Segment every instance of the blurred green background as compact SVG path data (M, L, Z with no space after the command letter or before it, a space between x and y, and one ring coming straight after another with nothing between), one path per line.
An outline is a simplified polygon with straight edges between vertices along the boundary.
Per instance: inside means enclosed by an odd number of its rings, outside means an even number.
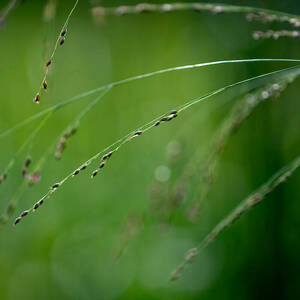
M173 121L156 129L126 145L109 161L109 165L92 182L89 176L92 168L68 182L35 213L25 218L15 229L12 225L13 217L0 232L0 300L27 299L205 299L299 299L300 242L299 237L300 213L299 171L270 195L263 203L235 224L201 254L180 280L173 283L167 282L170 271L181 261L186 250L197 245L209 230L238 203L280 168L298 155L300 147L300 107L299 96L300 88L298 79L284 91L278 101L269 100L260 105L249 118L231 138L221 158L216 179L198 221L192 224L185 216L185 204L169 222L162 222L151 208L149 195L160 166L168 166L172 181L181 171L181 165L187 163L195 152L199 153L196 159L205 161L214 134L238 98L237 91L222 94L205 103L196 105ZM234 14L215 16L209 13L183 12L106 17L100 25L93 20L90 10L94 4L87 1L80 2L70 22L67 39L63 47L58 49L48 80L49 90L43 97L39 106L31 103L44 72L43 67L51 52L57 35L74 1L56 0L56 14L46 23L43 16L46 1L24 1L10 15L0 33L0 62L1 80L0 133L33 114L80 93L120 79L169 67L217 60L251 58L299 58L299 39L262 40L256 41L250 36L254 30L265 30L289 26L246 21L244 15ZM21 195L15 215L34 204L48 189L50 185L60 180L93 155L129 132L164 112L215 89L254 76L293 65L285 63L253 63L247 64L224 65L170 73L134 82L115 88L82 120L79 130L69 141L61 160L56 162L52 153L41 172L42 180ZM40 159L63 129L96 96L91 96L56 112L34 141L31 156L34 163ZM28 135L40 124L38 120L1 140L0 155L1 173ZM0 208L2 213L22 182L21 169L28 151L24 151L18 158L6 181L0 187ZM269 1L225 1L231 4L258 6L300 15L300 7L297 1ZM168 163L168 149L174 145L179 149L179 159L175 167ZM139 3L129 1L93 1L104 6ZM8 0L0 2L0 9L7 5ZM168 186L168 181L161 186Z

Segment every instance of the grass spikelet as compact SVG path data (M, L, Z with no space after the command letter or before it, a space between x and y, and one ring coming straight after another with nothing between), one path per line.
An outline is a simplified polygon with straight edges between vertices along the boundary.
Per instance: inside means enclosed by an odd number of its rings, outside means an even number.
M294 80L297 75L288 78L277 83L269 84L248 94L234 106L228 117L227 117L214 137L212 148L209 157L203 162L201 162L202 168L200 180L201 184L196 191L194 199L195 204L192 204L189 210L189 216L191 221L195 221L198 217L205 198L206 199L214 181L216 171L216 167L220 156L227 144L229 139L238 129L260 103L268 99L276 97ZM184 174L188 174L188 177L184 178L184 183L186 184L199 168L199 166L190 170L185 170ZM186 168L190 168L188 164Z
M300 165L300 155L297 158L274 174L267 182L263 184L260 188L245 199L230 213L214 227L214 228L203 240L198 247L191 249L188 253L193 253L192 260L190 255L186 255L183 263L179 265L172 274L170 278L171 280L175 280L179 278L182 274L187 264L191 263L194 258L199 254L212 242L227 228L231 226L242 216L250 210L259 203L264 200L266 196L274 190L277 186L286 181Z
M17 151L9 162L4 172L0 178L0 183L1 183L5 180L6 180L8 173L13 166L14 166L15 162L19 156L27 146L31 146L34 139L40 131L45 125L52 114L51 110L43 119L40 123L30 135L24 142ZM24 171L26 171L27 167L26 166ZM23 177L26 172L24 174L22 171Z
M178 114L198 103L202 102L210 98L215 95L223 92L227 90L243 84L253 82L260 79L264 79L273 76L277 77L284 76L290 76L295 75L300 73L300 67L294 67L286 69L269 73L246 79L216 90L198 98L192 100L182 105L176 109ZM106 152L109 151L115 152L119 150L122 146L131 141L131 136L141 129L144 133L155 127L156 122L161 119L167 114L164 114L149 122L143 126L129 133L129 134L97 153L87 161L81 165L87 166L97 159ZM68 180L72 177L74 171L73 171L59 182L59 186L61 186ZM57 188L51 189L39 200L43 200L49 198ZM99 170L95 170L92 175L92 178L97 175L98 171ZM114 147L116 147L113 150L109 150ZM109 86L109 89L113 86Z
M273 23L271 22L287 23L295 27L300 27L300 20L299 16L273 11L267 10L257 10L255 13L251 12L246 15L246 19L249 21L259 21L263 23Z
M91 176L92 179L98 174L99 170L94 170Z
M300 27L300 18L299 16L276 11L252 7L240 6L224 4L204 3L195 2L183 3L177 2L179 3L152 4L148 3L141 3L136 5L132 5L115 7L94 7L92 10L92 14L96 20L102 21L104 17L109 15L120 16L131 14L151 13L168 13L176 11L196 11L198 12L207 11L213 14L228 13L239 13L246 14L246 19L250 21L275 22L287 23L295 27Z
M46 70L39 89L38 94L37 92L38 97L36 96L33 101L38 104L39 104L40 96L42 89L46 89L47 89L47 85L46 81L49 70L50 65L53 63L55 55L58 45L63 45L65 41L65 36L67 32L67 27L69 23L71 17L79 1L80 0L76 0L74 5L70 11L64 24L61 30L60 29L60 34L59 34L50 57L46 63ZM45 87L45 82L46 84L46 88Z
M0 184L7 179L7 172L5 171L0 177Z
M55 156L55 157L57 160L61 159L64 150L65 150L68 139L72 136L77 132L77 127L74 126L63 134L63 135L60 139L56 149Z
M56 141L50 146L48 150L40 159L37 163L32 174L28 174L27 178L29 179L28 184L30 186L35 183L39 181L41 177L38 170L42 170L43 165L46 161L47 156L49 156L52 152L56 145ZM80 112L78 116L75 120L76 122L80 121L85 114L105 95L106 91L105 91L99 95L85 110ZM26 185L23 183L17 191L12 200L9 202L7 210L12 204L15 208L17 202L20 198L25 189ZM26 210L27 214L34 210L34 207L37 209L50 195L54 193L59 186L59 183L56 183L50 188L49 195L40 200L36 204L33 208ZM8 215L7 211L0 217L0 227L6 224L6 223L12 215ZM74 127L68 133L72 135L75 133ZM83 170L88 166L84 164L80 169ZM51 116L52 112L48 114L47 118ZM42 122L44 124L46 120L45 118ZM19 218L17 223L20 221ZM40 123L40 128L42 125Z
M269 30L265 32L261 31L255 31L252 35L255 40L263 39L267 39L271 38L275 40L282 37L296 38L300 38L300 31L295 31L297 30L291 31L287 30L283 30L277 31Z
M49 147L48 152L45 153L38 162L34 172L28 177L30 180L27 185L31 185L36 182L40 180L39 172L35 171L38 169L40 170L45 162L48 155L52 152L54 147L56 143L54 142L52 146ZM87 108L79 113L79 114L75 119L75 123L79 126L80 121L89 111L91 109L100 101L109 90L110 89L106 89L90 103ZM56 183L49 189L48 195L39 200L32 208L27 210L27 214L39 208L46 198L47 199L55 192L60 185L60 183ZM23 184L17 192L12 201L10 201L9 205L16 202L21 196L24 191L25 185ZM1 216L1 220L0 225L4 225L8 220L10 216L6 213ZM75 127L67 126L72 128L68 131L66 135L66 130L63 131L65 136L69 136L75 133L76 131ZM80 171L86 169L88 165L84 164L80 167ZM109 152L107 156L112 156ZM79 174L76 172L75 170L76 174Z
M103 161L110 158L112 156L113 152L111 151L106 154L101 158Z

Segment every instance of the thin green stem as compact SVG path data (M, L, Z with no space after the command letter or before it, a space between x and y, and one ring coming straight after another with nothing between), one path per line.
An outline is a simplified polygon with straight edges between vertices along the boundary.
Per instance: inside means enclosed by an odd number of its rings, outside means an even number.
M267 78L271 76L289 76L300 73L300 67L294 67L261 75L248 79L241 81L235 83L214 91L203 96L195 99L184 104L177 108L177 113L179 114L188 108L213 96L221 93L227 90L240 85L258 80L258 79ZM169 118L170 114L164 114L151 121L137 129L131 132L111 145L100 151L88 160L82 164L75 170L81 170L83 166L85 170L91 163L97 159L105 152L112 149L111 154L119 150L122 146L131 141L133 138L138 136L142 133L144 133L156 127L157 121L162 122L165 117ZM74 177L74 171L68 175L60 181L53 185L50 189L35 205L38 203L42 203L52 195L59 188L70 178ZM34 207L27 210L27 213L34 211ZM175 116L173 114L171 118L171 119Z
M110 87L114 87L138 80L143 79L162 74L175 71L190 69L216 65L223 64L237 63L260 62L300 62L300 59L243 59L241 60L231 60L219 61L189 65L174 67L160 70L149 73L144 74L131 77L119 81L113 82L108 84L85 92L59 103L44 110L38 113L33 115L0 134L0 139L6 136L39 118L51 111L56 111L65 106L78 101L88 96Z
M49 156L54 150L57 143L59 139L64 133L70 127L74 124L79 125L82 119L91 109L93 107L107 94L110 88L108 88L105 90L96 97L94 101L90 103L88 107L79 113L77 117L65 128L61 132L57 137L52 144L44 154L35 165L33 168L33 173L37 172L41 172L42 169L46 161ZM27 183L24 179L21 185L17 190L9 202L5 211L0 217L0 229L4 226L13 214L18 202L22 196L26 189Z
M76 0L75 4L74 5L69 13L65 22L63 25L63 26L59 33L55 43L54 48L52 52L49 60L52 62L56 52L58 46L61 38L61 34L62 30L66 29L69 23L71 17L79 1L80 0ZM47 78L48 73L49 71L49 67L47 67L43 78L40 85L39 92L38 92L40 95L42 88L43 90L43 85Z

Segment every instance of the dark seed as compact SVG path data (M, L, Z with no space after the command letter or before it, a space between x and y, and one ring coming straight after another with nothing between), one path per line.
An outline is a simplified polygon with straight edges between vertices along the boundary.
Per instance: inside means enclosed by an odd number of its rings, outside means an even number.
M14 222L14 226L15 226L19 223L22 218L20 216L16 218Z
M92 174L91 178L92 177L93 178L94 177L98 174L98 170L95 170Z
M99 168L99 169L103 168L105 164L104 163L105 162L100 163Z
M36 97L32 100L37 103L38 105L39 103L39 101L40 95L41 94L37 93Z
M104 160L111 157L111 156L113 152L111 151L109 152L102 157L102 160Z
M154 126L158 126L160 123L160 121L156 121L154 124Z
M25 162L25 166L26 168L30 166L29 165L31 164L31 159L29 158L27 158Z
M80 169L81 170L85 170L87 167L87 165L83 165Z
M179 112L176 110L172 110L170 114L177 114Z
M142 131L140 130L136 132L135 135L138 136L142 134Z
M79 175L80 169L78 169L74 171L73 176L77 175L78 173Z
M169 119L169 117L164 117L160 120L163 121L168 121Z
M22 174L24 177L27 173L26 172L26 168L23 168L22 170Z
M47 84L47 83L44 79L43 83L43 87L46 91L48 85Z
M46 64L46 67L50 66L52 62L51 59L49 59Z
M23 217L27 215L28 214L28 210L26 210L22 212L20 216L21 217Z
M52 188L53 189L55 189L59 187L59 183L57 183L53 185Z
M67 31L67 29L65 28L61 31L61 35L62 37L66 35Z
M66 38L62 37L59 42L60 45L64 45L63 44L65 40L65 39Z
M40 204L38 201L33 207L33 208L35 211L38 207L39 209Z

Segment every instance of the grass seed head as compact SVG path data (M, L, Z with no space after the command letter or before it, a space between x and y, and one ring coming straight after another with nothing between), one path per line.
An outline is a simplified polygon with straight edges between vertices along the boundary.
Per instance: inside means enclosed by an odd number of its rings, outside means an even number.
M197 248L193 248L191 249L187 252L187 253L185 257L185 261L188 262L192 262L194 260L195 256L199 255L198 254L198 250Z
M25 161L25 167L28 168L30 166L31 162L31 158L29 157L27 157Z
M105 160L109 158L110 158L113 153L111 150L110 152L109 152L103 156L101 160Z
M97 175L99 170L95 170L95 172L94 170L91 176L91 178L93 178Z
M29 212L28 210L24 210L21 214L20 217L22 217L26 216Z
M73 172L72 177L73 177L79 174L80 170L81 169L77 169Z
M46 81L45 79L43 82L43 88L46 90L48 86L47 82Z
M67 28L64 28L61 32L61 37L64 37L65 36L67 32Z
M40 205L40 203L38 202L34 204L33 209L34 210L38 209Z
M53 189L57 189L58 188L60 184L59 183L55 183L51 188Z
M39 104L40 96L39 92L38 94L37 92L35 99L34 97L33 102L37 103L38 104Z
M20 217L20 216L16 218L13 225L15 226L21 221L22 217Z

